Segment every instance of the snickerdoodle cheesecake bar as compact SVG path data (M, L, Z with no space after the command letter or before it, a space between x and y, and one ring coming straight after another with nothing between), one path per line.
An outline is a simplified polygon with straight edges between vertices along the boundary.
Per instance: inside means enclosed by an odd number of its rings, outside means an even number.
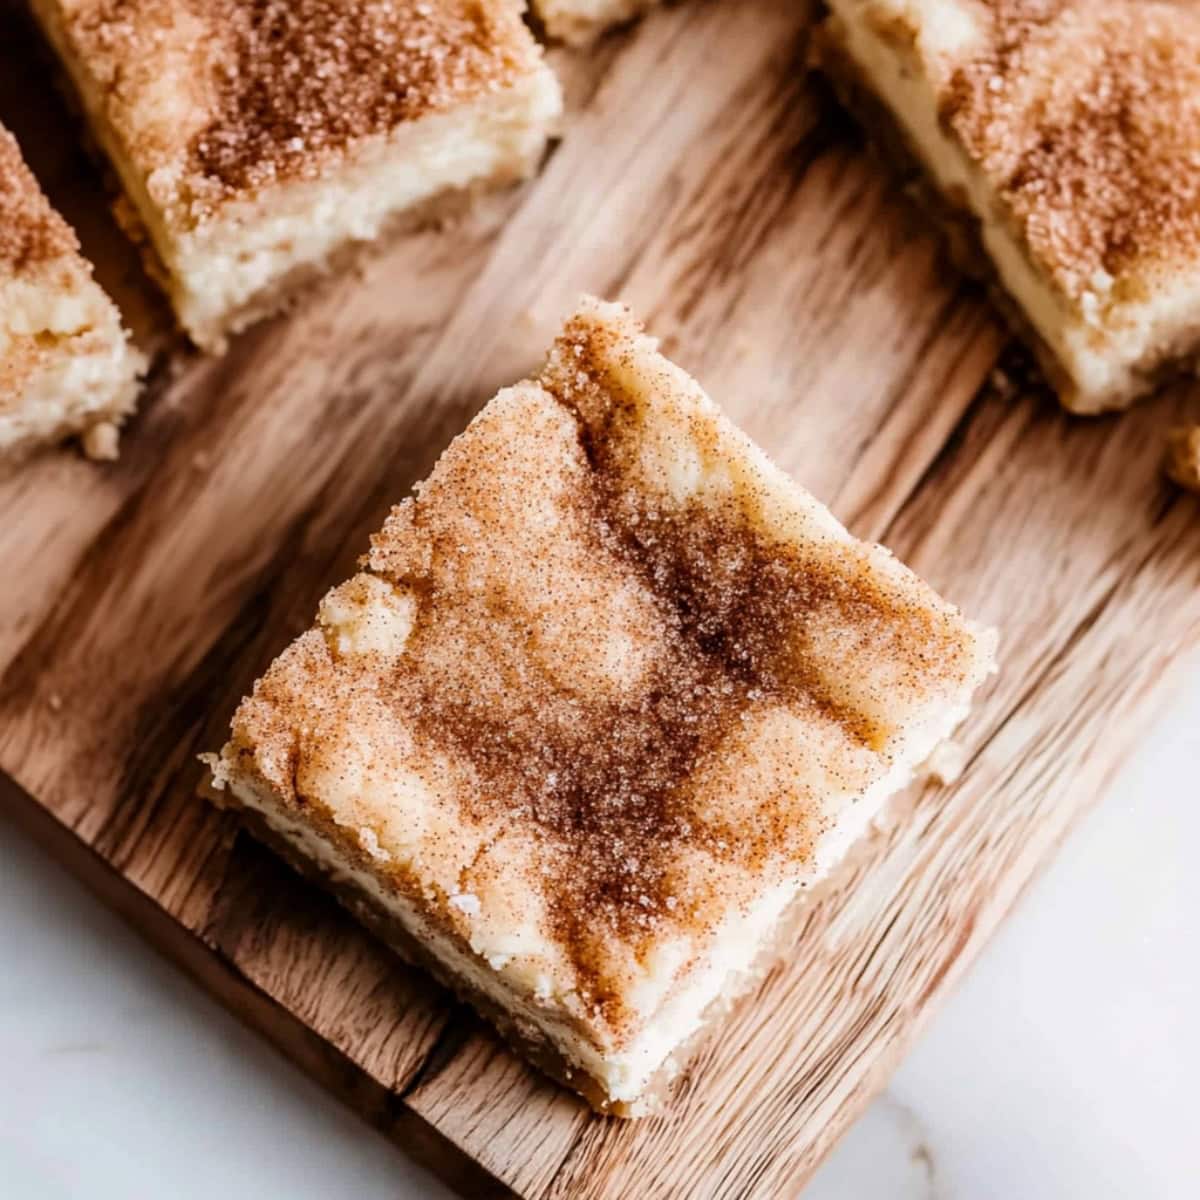
M660 0L532 0L533 9L540 19L548 35L572 45L581 46L589 44L608 29L633 19L657 4Z
M0 458L18 458L37 446L77 435L93 458L116 457L118 427L135 406L143 357L131 346L115 305L93 278L91 265L82 257L75 233L48 200L27 165L13 136L0 126Z
M851 105L887 146L921 167L934 203L969 266L990 276L1003 305L1032 346L1066 407L1085 414L1126 407L1176 368L1194 366L1200 354L1200 5L1153 0L826 0L830 14L819 36L819 57Z
M393 510L355 575L323 598L315 625L281 654L237 711L228 744L209 760L218 794L298 866L322 877L387 940L477 1006L528 1059L606 1112L635 1117L657 1105L699 1034L778 957L804 897L967 714L972 694L993 666L994 635L975 626L882 548L858 541L733 426L695 382L662 355L624 308L587 299L566 324L538 376L501 391L444 454L427 481Z
M396 228L437 215L447 201L478 187L516 181L533 173L562 111L560 89L523 17L524 0L89 0L32 0L32 7L65 68L95 137L111 161L126 193L125 221L147 244L147 261L168 292L182 326L200 347L220 350L229 334L277 308L303 284L354 248Z

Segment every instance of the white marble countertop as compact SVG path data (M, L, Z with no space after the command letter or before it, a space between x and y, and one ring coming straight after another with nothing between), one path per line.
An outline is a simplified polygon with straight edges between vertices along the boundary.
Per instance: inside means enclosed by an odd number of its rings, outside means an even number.
M894 1080L804 1192L805 1200L1150 1200L1200 1197L1200 1159L1195 1146L1196 1080L1200 1075L1200 870L1200 686L1199 680L1181 694L1168 716L1005 926L948 1004L937 1014ZM0 1092L0 1195L6 1200L204 1198L405 1200L449 1193L310 1083L158 958L8 824L0 819L0 1051L5 1085Z

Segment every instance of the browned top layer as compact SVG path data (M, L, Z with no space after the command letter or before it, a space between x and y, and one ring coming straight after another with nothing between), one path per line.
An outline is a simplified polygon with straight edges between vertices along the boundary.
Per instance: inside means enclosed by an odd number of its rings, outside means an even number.
M235 736L255 749L273 784L320 803L305 781L353 778L345 747L397 745L437 796L453 795L453 818L438 847L426 840L422 894L446 842L472 832L443 888L480 895L486 916L498 895L518 927L527 907L566 959L593 1018L617 1029L628 1017L630 971L651 961L656 943L687 935L698 947L724 916L811 861L816 840L838 817L839 808L885 773L911 726L947 704L962 704L980 669L980 648L958 614L878 551L835 533L811 500L780 481L737 433L622 325L587 314L570 322L539 382L500 396L444 457L417 497L396 508L367 559L373 575L416 599L415 621L402 656L354 656L309 634L276 664L239 715ZM672 486L667 460L701 462L711 483L689 495ZM788 513L789 527L771 523L775 504Z
M204 202L264 185L281 176L311 176L346 144L509 85L536 63L539 52L521 18L521 0L64 0L69 31L87 72L105 94L106 113L144 174L162 166L181 171ZM186 109L169 121L158 120L154 107L179 103Z
M1141 299L1150 275L1200 255L1200 6L1193 0L953 0L958 7L981 12L987 31L980 50L954 72L943 97L944 116L999 187L1034 253L1069 297L1105 291L1113 279L1128 299Z
M50 204L24 161L16 141L8 131L0 126L0 269L6 273L23 271L34 265L77 252L78 244L74 232Z

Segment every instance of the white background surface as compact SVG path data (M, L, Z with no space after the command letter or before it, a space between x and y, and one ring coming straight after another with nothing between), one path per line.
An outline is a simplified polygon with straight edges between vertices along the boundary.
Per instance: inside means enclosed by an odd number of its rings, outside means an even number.
M1200 869L1200 684L1198 679L1178 699L1159 728L1003 929L916 1046L888 1091L853 1129L804 1195L804 1200L1193 1200L1200 1195L1197 1082L1200 1077ZM0 822L0 1199L119 1198L434 1200L449 1193L320 1091L178 975L5 822Z

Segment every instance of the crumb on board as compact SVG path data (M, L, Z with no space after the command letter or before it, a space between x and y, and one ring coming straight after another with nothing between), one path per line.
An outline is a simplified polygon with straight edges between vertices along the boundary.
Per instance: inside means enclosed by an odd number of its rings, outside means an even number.
M1182 487L1200 493L1200 424L1174 429L1168 433L1164 469L1169 478Z
M966 748L960 742L946 741L937 747L925 763L924 774L939 785L946 786L958 780L966 766L967 758Z
M110 421L101 421L84 430L81 441L84 453L89 459L100 461L116 461L119 457L119 430L116 424Z

